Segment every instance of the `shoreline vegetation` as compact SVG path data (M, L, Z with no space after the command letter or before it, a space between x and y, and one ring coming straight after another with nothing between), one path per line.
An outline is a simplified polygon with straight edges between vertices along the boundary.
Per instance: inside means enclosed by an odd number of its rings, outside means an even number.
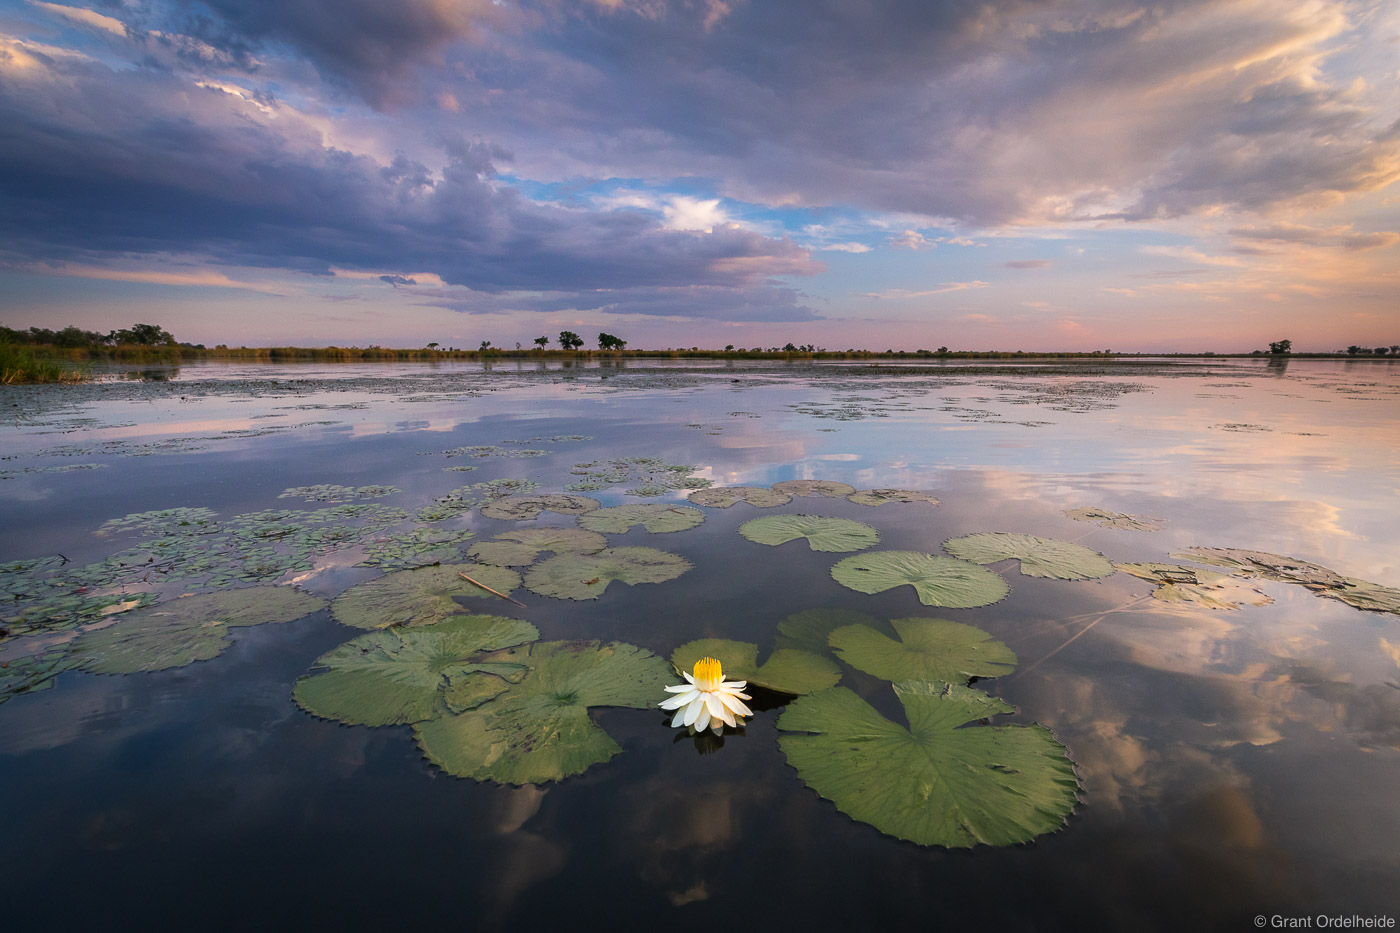
M24 332L0 326L0 384L71 383L92 379L92 362L155 364L199 361L336 362L414 362L512 360L565 361L665 359L792 361L893 360L984 360L1007 361L1079 360L1100 363L1114 360L1263 358L1268 359L1395 359L1396 347L1364 348L1355 346L1334 352L1297 352L1276 350L1229 353L1206 351L1183 353L1124 353L1108 349L1085 351L1026 351L925 349L880 351L863 349L831 350L810 345L760 348L581 349L577 344L568 349L481 347L475 350L430 346L421 348L357 347L233 347L221 344L214 347L177 342L171 334L154 325L140 324L105 335L70 327L57 332L34 328ZM626 342L611 338L612 345Z

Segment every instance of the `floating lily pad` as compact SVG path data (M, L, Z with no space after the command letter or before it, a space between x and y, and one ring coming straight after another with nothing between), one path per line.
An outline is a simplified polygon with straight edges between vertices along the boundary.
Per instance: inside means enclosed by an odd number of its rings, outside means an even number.
M326 670L299 679L292 694L300 706L315 715L352 724L375 726L419 722L434 716L442 690L455 686L454 703L461 709L468 693L486 694L483 701L509 687L507 682L472 659L479 653L507 648L538 639L539 631L527 621L490 615L456 615L430 626L386 629L359 636L318 658L312 667Z
M592 554L565 553L556 555L531 568L526 575L525 584L531 591L544 596L579 600L598 598L614 579L629 585L664 582L676 578L691 567L690 561L678 555L648 547L612 547Z
M577 515L599 508L599 502L589 497L570 494L540 494L536 495L509 496L498 499L481 507L482 514L492 518L507 520L533 520L545 511L551 511L562 514Z
M790 615L778 624L778 636L774 643L776 648L795 648L819 654L826 654L829 650L828 636L831 632L843 626L854 625L874 626L878 624L874 617L864 613L847 610L824 608L804 611Z
M622 534L637 524L652 533L668 533L682 531L698 526L704 521L704 513L694 508L661 504L636 504L597 509L578 518L580 527L599 533Z
M463 610L454 598L461 597L496 599L493 595L461 578L458 573L464 573L501 593L508 594L520 585L520 575L509 569L478 564L451 564L400 571L351 587L334 600L331 607L334 618L344 624L363 629L380 629L393 625L431 625Z
M890 620L899 639L893 639L866 625L851 625L836 629L829 635L829 642L841 659L855 668L887 681L924 680L963 682L972 677L998 677L1013 671L1017 662L1016 655L1006 645L979 628L945 620L929 618L908 618Z
M607 539L597 532L576 528L527 528L495 535L495 540L478 543L469 552L469 556L481 562L498 566L524 566L533 563L542 552L572 552L589 553L601 550L607 545Z
M909 551L879 551L845 558L832 568L831 575L840 584L859 592L874 594L905 584L913 586L921 602L926 605L954 608L973 608L993 604L1008 595L1009 587L999 575L966 561Z
M923 502L935 507L940 504L940 500L929 494L921 491L886 488L863 490L851 493L846 498L853 503L869 506L879 506L889 502L909 503Z
M950 554L980 565L1013 558L1020 562L1021 573L1028 576L1066 580L1082 580L1104 577L1114 573L1114 566L1103 554L1070 542L1018 533L980 533L950 539L942 545Z
M772 484L772 490L796 497L815 496L834 498L842 498L856 492L855 487L845 483L822 480L788 480Z
M368 545L362 565L377 566L386 571L401 570L446 563L459 563L462 557L461 544L475 536L473 531L462 529L417 528L409 532L385 536Z
M803 781L843 812L890 835L924 845L964 847L1021 843L1062 826L1077 802L1078 784L1070 758L1048 729L1038 725L961 726L1015 710L1002 701L971 688L935 682L906 682L893 685L909 722L909 728L887 720L849 688L836 687L796 699L777 719L780 747Z
M1089 506L1072 509L1063 510L1062 514L1076 521L1093 523L1106 527L1122 530L1149 531L1160 530L1164 524L1162 520L1112 511L1095 507Z
M1379 611L1400 614L1400 589L1385 586L1354 578L1346 577L1342 587L1330 587L1324 590L1315 590L1319 594L1340 600L1356 608L1369 611Z
M753 542L774 546L805 538L811 551L832 552L847 552L861 550L879 544L879 534L873 526L847 519L797 514L799 515L769 515L747 521L739 529L740 534Z
M1195 605L1210 609L1233 610L1244 604L1262 606L1273 602L1272 598L1256 588L1233 577L1219 572L1177 564L1150 562L1116 564L1117 569L1158 585L1152 594L1154 598L1163 602Z
M72 650L74 666L93 673L115 674L162 670L216 657L229 645L228 628L294 621L322 608L324 600L287 586L246 588L186 597L128 613L112 626L86 632L74 642Z
M795 648L781 648L773 651L762 665L757 664L757 648L756 644L720 639L701 639L682 644L672 653L671 662L678 672L690 672L701 658L710 657L720 661L726 680L746 681L751 685L789 694L800 695L834 686L841 678L839 667L828 657Z
M185 535L200 535L212 533L220 530L216 514L207 508L196 507L158 510L130 514L122 518L107 521L98 529L97 534L103 536L121 532L131 532L152 536Z
M1362 610L1400 614L1400 589L1345 576L1313 563L1271 553L1239 549L1192 547L1171 556L1224 567L1239 575L1302 585L1322 596L1339 600Z
M747 486L732 486L697 490L688 497L691 502L704 506L718 508L728 508L739 502L745 502L759 508L769 508L789 503L792 497L788 494L763 487Z
M75 664L65 647L29 656L12 658L0 663L0 704L19 694L38 692L52 688L54 677L63 672L74 668Z
M600 645L596 642L542 642L529 647L530 674L518 685L474 709L416 724L415 735L426 757L451 775L518 785L560 780L609 759L622 748L588 716L589 707L651 708L662 697L672 672L663 660L638 647L619 643Z

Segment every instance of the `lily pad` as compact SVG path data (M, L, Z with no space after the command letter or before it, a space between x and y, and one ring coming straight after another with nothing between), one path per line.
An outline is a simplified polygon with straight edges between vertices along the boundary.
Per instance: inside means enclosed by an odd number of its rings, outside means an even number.
M607 539L597 532L576 528L526 528L495 535L495 540L479 543L470 549L469 556L481 562L498 566L524 566L533 563L543 551L592 553L607 547Z
M909 551L879 551L845 558L832 568L831 575L840 584L859 592L874 594L905 584L913 586L922 604L952 608L974 608L993 604L1008 595L1009 587L999 575L966 561Z
M815 496L834 498L842 498L856 492L855 487L845 483L822 480L789 480L775 483L771 486L772 490L796 497Z
M880 535L873 526L847 519L796 514L798 515L771 515L753 519L740 526L739 531L744 537L757 543L774 546L805 538L812 551L831 552L848 552L862 550L878 544Z
M1090 506L1065 510L1061 513L1074 520L1092 523L1107 527L1121 530L1150 531L1160 530L1164 524L1163 520L1117 512Z
M671 655L671 663L678 672L690 672L701 658L710 657L720 661L726 680L740 680L756 686L788 694L801 695L834 686L841 678L839 667L828 657L795 648L781 648L773 651L762 665L757 664L757 648L756 644L720 639L700 639L680 645Z
M842 660L859 670L891 682L910 680L965 681L973 677L996 677L1013 672L1018 658L1006 645L979 628L950 621L930 618L906 618L890 620L899 639L893 639L866 625L851 625L836 629L829 635L829 642Z
M1021 573L1028 576L1066 580L1083 580L1103 577L1114 573L1114 566L1103 554L1070 542L1018 533L980 533L950 539L943 544L945 550L957 557L980 564L986 564L1012 558L1020 562Z
M921 491L887 488L863 490L851 493L846 498L853 503L869 506L879 506L889 502L909 503L923 502L935 507L940 504L940 500L929 494Z
M614 579L629 585L666 582L679 576L691 567L690 561L678 555L648 547L616 547L589 554L567 553L555 555L530 569L525 578L526 587L537 594L550 597L579 600L598 598Z
M331 607L334 618L344 624L363 629L381 629L393 625L431 625L463 610L454 598L461 597L496 599L493 595L461 578L458 573L464 573L501 593L508 594L520 585L520 575L509 569L479 564L452 564L400 571L351 587L334 600Z
M778 636L775 641L775 648L796 648L822 655L829 651L828 637L831 632L843 626L854 625L867 625L872 627L878 624L875 618L867 614L849 610L825 608L802 611L788 616L778 626Z
M518 685L474 709L416 724L415 735L426 757L451 775L516 785L560 780L610 758L622 748L588 716L589 707L651 708L663 696L672 671L664 661L641 648L621 643L601 645L597 642L543 642L529 647L530 674Z
M562 514L577 515L599 508L600 502L586 496L556 493L548 494L509 496L497 499L481 507L482 514L492 518L507 520L535 520L544 510Z
M473 662L474 656L538 639L539 631L527 621L490 615L456 615L430 626L386 629L359 636L318 658L312 666L326 671L299 678L292 694L300 706L314 715L351 724L376 726L417 722L433 717L443 690L455 687L454 704L463 709L466 694L492 696L508 688L508 683L487 666Z
M1062 826L1077 802L1078 784L1070 758L1048 729L1038 725L961 726L1015 710L1004 702L971 688L936 682L912 682L893 685L909 722L909 729L886 719L851 690L837 686L793 701L777 720L780 747L803 781L843 812L887 834L922 845L964 847L1021 843Z
M1273 602L1272 598L1241 580L1219 572L1177 564L1152 562L1118 563L1117 569L1156 584L1152 598L1168 603L1197 605L1207 609L1236 610L1243 604L1262 606Z
M789 494L764 487L746 486L731 486L697 490L688 497L691 502L704 506L718 508L728 508L739 502L745 502L758 508L768 508L787 504L793 498Z
M1400 614L1400 590L1356 578L1348 577L1313 563L1271 553L1238 549L1192 547L1171 556L1224 567L1239 575L1302 585L1322 596L1339 600L1359 609Z
M579 526L595 532L617 534L625 533L635 525L640 525L652 533L666 533L682 531L698 526L704 521L704 513L694 508L661 504L637 504L598 509L579 517Z
M65 647L30 656L10 658L0 664L0 705L15 695L38 692L52 688L54 678L59 674L74 668L75 664Z
M112 626L83 633L72 645L74 666L93 673L113 674L163 670L213 658L229 646L228 628L294 621L322 608L324 600L287 586L246 588L185 597L127 613Z

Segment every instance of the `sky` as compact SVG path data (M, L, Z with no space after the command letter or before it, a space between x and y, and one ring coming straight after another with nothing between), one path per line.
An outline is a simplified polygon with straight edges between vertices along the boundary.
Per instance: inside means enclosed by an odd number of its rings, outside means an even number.
M1247 352L1286 337L1298 351L1400 343L1400 3L1376 0L678 0L0 0L0 325L101 330L155 322L189 342L258 345L511 346L572 329L592 345L603 331L643 348L802 345L842 348Z

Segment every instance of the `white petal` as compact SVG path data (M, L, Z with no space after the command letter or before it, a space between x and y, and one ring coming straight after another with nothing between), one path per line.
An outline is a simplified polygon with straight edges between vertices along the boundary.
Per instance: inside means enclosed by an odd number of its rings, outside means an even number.
M663 689L667 692L678 693L682 693L690 691L694 689L693 684L683 684L681 685L667 686Z
M747 706L732 695L725 694L721 694L720 699L728 709L741 716L751 716L752 712Z
M695 681L691 673L687 672L682 672L682 676L692 685L694 685Z
M711 721L710 713L707 708L702 708L698 718L694 724L696 731L701 732L708 727Z
M720 684L720 688L723 689L741 690L745 688L747 684L747 681L725 681Z
M699 695L686 707L685 714L684 725L689 726L693 725L704 708L705 704L703 695Z
M659 703L659 708L667 710L676 709L684 706L693 700L692 696L683 695L669 698Z
M717 694L707 694L707 709L713 718L724 722L733 728L735 724L732 713L724 706Z
M722 727L719 723L715 723L712 730L714 735L721 736L723 731Z
M670 723L671 727L684 727L685 725L684 718L687 711L686 709L679 709Z

